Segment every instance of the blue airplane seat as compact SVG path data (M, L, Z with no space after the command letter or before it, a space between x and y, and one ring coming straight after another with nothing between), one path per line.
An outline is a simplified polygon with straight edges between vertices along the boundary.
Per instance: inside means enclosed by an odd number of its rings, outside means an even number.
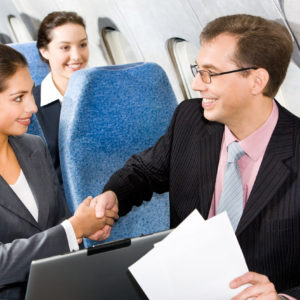
M36 42L28 42L24 43L7 44L23 54L27 60L31 76L36 86L39 85L44 78L50 71L49 66L44 62L40 58L38 50L36 46ZM33 134L40 136L46 141L41 128L38 122L36 115L33 115L27 132Z
M48 64L42 61L39 55L39 52L36 46L36 42L34 41L32 42L21 43L7 44L10 46L20 52L24 55L28 63L31 75L32 78L35 83L36 86L39 85L44 78L49 72L50 70Z
M173 113L177 105L177 101L167 77L161 67L153 63L136 63L125 65L98 67L77 71L71 76L62 106L59 137L60 156L62 172L67 202L72 213L83 199L89 195L95 196L101 193L104 186L113 172L121 168L130 156L152 146L167 129ZM145 202L139 207L134 207L132 211L117 222L113 228L110 238L106 241L138 236L164 230L169 228L169 195L166 193L161 195L155 194L150 202ZM86 239L85 246L89 246L95 243Z

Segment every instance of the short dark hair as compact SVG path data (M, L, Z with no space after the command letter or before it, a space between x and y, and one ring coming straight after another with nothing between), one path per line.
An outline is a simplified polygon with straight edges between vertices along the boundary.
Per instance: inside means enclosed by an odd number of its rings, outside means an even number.
M285 77L293 50L292 39L286 27L274 21L268 20L261 17L244 14L237 14L220 17L212 21L206 25L201 34L200 39L201 44L208 42L223 33L227 33L231 34L237 38L237 43L234 61L239 67L243 67L254 66L263 68L267 70L269 74L269 80L263 92L264 96L274 97L276 94Z
M56 11L49 14L45 17L41 23L38 31L37 42L37 48L39 49L43 48L47 48L47 45L51 42L52 38L51 33L54 28L70 23L81 25L85 30L86 28L85 23L82 17L80 16L75 12L60 11ZM47 59L46 59L40 54L41 59L45 62L49 63Z
M15 74L20 67L28 67L28 64L25 58L22 54L11 47L8 46L3 44L0 44L0 92L3 92L7 87L7 80Z

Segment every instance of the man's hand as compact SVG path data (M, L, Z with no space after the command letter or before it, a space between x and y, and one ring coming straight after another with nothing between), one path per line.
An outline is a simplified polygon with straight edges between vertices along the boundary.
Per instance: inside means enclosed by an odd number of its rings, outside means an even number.
M69 219L73 227L76 237L80 241L84 237L91 237L100 230L104 230L103 236L104 238L111 233L105 230L105 226L113 226L115 219L118 219L118 214L111 210L105 210L103 215L101 218L97 218L95 214L95 208L90 206L92 197L87 197L78 207L75 212L74 216ZM100 238L100 235L97 236Z
M91 235L86 238L88 238L92 240L99 241L105 240L106 239L110 236L111 230L111 226L107 225L105 225L104 228L97 231Z
M234 289L239 287L245 284L249 284L253 285L248 287L243 290L243 291L230 300L246 300L252 298L256 300L281 300L276 291L274 284L270 282L268 277L264 275L253 272L249 272L237 278L230 283L230 287Z
M118 202L116 194L112 191L107 191L92 199L91 204L92 207L95 207L96 213L96 217L98 218L102 218L105 214L105 210L110 210L117 214L118 214L119 209L118 208Z
M111 191L107 191L97 196L91 200L90 206L95 208L95 214L97 218L102 218L105 214L106 211L111 211L116 214L117 218L114 220L118 219L118 202L117 197L115 193ZM110 236L111 230L111 226L109 225L105 225L105 227L101 230L99 230L87 238L94 240L101 241L108 238Z

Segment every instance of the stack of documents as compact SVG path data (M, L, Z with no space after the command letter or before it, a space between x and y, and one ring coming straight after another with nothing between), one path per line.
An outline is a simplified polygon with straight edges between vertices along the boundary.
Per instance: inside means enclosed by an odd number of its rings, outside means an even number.
M238 242L226 212L218 215L206 221L202 218L198 211L194 210L185 220L162 241L156 244L153 249L131 266L128 268L149 299L153 300L160 299L168 300L185 299L225 300L230 299L243 290L245 286L233 290L229 286L230 281L243 274L249 271Z

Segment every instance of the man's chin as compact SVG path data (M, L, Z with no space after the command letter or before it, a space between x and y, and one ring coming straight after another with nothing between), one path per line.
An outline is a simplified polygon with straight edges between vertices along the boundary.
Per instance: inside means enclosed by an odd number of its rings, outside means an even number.
M209 120L210 121L216 121L216 117L214 113L212 111L204 110L204 115L205 119Z

